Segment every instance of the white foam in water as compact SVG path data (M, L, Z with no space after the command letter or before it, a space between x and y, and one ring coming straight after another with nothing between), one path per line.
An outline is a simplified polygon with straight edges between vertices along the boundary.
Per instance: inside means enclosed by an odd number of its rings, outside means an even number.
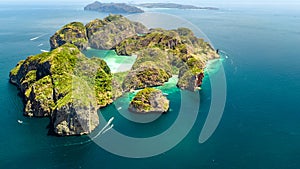
M42 49L39 51L44 52L50 52L48 50L44 50Z
M222 65L222 63L224 60L229 58L228 54L225 53L227 52L221 51L220 54L221 58L219 59L209 60L206 65L205 72L212 74L216 73L217 72L218 72Z
M31 38L30 41L33 41L39 38L39 36L33 38Z
M213 60L209 60L207 63L205 70L205 72L212 74L216 73L220 69L223 59L215 59Z
M38 39L46 35L47 34L44 34L37 36L30 39L30 41L33 41Z

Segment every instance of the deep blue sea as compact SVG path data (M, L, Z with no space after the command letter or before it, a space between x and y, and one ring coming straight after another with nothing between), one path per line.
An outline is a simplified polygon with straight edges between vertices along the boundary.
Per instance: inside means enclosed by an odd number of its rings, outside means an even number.
M62 6L48 5L0 5L0 12L0 107L0 168L89 168L112 169L128 168L149 169L157 168L180 169L300 169L300 47L300 11L296 8L261 6L251 7L247 6L223 7L219 10L180 10L152 9L148 11L171 14L185 19L198 27L204 32L215 47L227 53L228 57L224 59L223 64L226 76L227 88L226 106L221 121L212 136L205 142L201 144L197 141L205 122L211 102L211 91L210 77L206 77L200 93L200 107L195 123L187 136L173 148L159 155L147 158L128 158L112 154L93 142L83 143L91 138L87 136L75 137L56 137L47 135L49 119L45 118L28 118L23 116L23 105L17 89L8 82L9 71L21 60L30 55L38 54L43 50L49 50L49 37L63 25L73 21L80 21L86 23L92 19L104 17L108 14L93 12L84 12L82 5L66 5ZM172 126L177 117L181 102L180 91L175 89L170 89L168 97L171 101L171 111L150 123L141 124L130 121L118 113L118 107L126 107L121 98L115 105L111 105L100 111L107 119L114 116L115 130L130 136L139 138L154 136L163 132ZM156 145L141 147L145 152L160 146L162 142L158 139ZM186 115L190 117L189 110L193 108L186 107ZM183 129L189 122L182 123ZM24 124L19 124L17 120L22 120ZM110 140L113 145L115 140Z

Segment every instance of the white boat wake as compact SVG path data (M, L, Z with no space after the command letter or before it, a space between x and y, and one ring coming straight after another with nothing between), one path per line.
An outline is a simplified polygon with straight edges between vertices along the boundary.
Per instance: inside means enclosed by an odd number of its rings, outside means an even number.
M89 143L95 139L99 136L106 133L107 132L115 126L112 123L112 122L114 119L114 117L112 117L107 123L97 134L98 135L96 135L90 139L82 142L72 143L62 145L65 146L63 147L78 145L82 145L88 143ZM61 147L59 146L52 146L55 147Z
M111 129L112 129L114 125L112 124L111 126L102 132L102 134L104 134Z
M106 125L100 130L96 136L92 137L91 141L92 140L93 140L99 136L100 134L104 134L105 133L113 127L113 123L111 126L111 124L114 119L114 117L110 118L110 119Z
M33 41L41 37L38 37L40 36L32 38L31 37L30 41Z
M37 36L30 39L30 41L33 41L38 39L46 35L47 34L44 34Z

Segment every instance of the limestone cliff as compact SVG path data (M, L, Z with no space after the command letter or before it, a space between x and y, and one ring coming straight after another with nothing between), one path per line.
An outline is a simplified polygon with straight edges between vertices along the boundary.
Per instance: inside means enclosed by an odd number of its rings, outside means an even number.
M146 49L139 51L137 59L132 68L125 78L122 85L123 90L127 92L132 90L145 88L148 87L160 86L167 82L172 75L172 71L170 66L168 65L167 60L167 53L164 52L156 48L148 48L150 49Z
M148 32L148 30L145 26L140 23L131 21L121 15L109 15L109 16L105 18L102 20L97 19L92 21L86 25L87 31L88 32L89 46L96 49L110 49L114 48L114 47L125 39L135 35L143 33Z
M161 85L170 78L165 76L164 80L158 80L159 83L156 83L157 79L153 78L153 74L147 73L147 67L155 67L165 71L160 71L163 77L163 72L175 74L179 74L179 81L177 86L183 89L194 91L202 84L202 80L204 76L204 69L208 60L220 57L213 48L206 42L202 39L196 37L191 30L184 28L180 28L175 30L152 29L149 33L142 35L137 35L124 40L116 46L116 52L121 55L132 55L136 54L138 58L131 71L128 75L123 84L124 91L152 86ZM139 80L141 75L145 80ZM149 86L149 79L153 83ZM135 82L134 84L127 82L129 81Z
M169 107L169 100L164 96L163 95L161 91L153 88L146 88L136 93L138 94L134 97L129 106L129 110L132 112L139 113L164 113L168 111Z
M112 15L112 14L102 20L96 19L88 23L84 26L81 22L73 22L68 24L64 26L53 35L50 39L50 45L52 50L66 43L70 43L76 45L80 50L84 50L89 47L97 49L112 49L118 44L125 39L134 35L148 32L148 30L145 26L140 23L131 21L121 15Z
M50 45L52 50L67 43L70 43L75 45L81 50L85 50L88 46L88 42L87 35L85 27L82 23L78 22L73 22L66 25L55 33L50 39Z
M92 131L99 123L97 109L106 105L112 103L112 76L109 68L103 60L96 58L89 59L84 56L76 46L70 44L66 44L49 52L28 57L25 61L21 61L10 73L10 82L16 85L20 90L20 92L24 99L25 107L25 115L29 116L40 117L50 116L51 122L51 127L56 134L61 135L77 135L86 134Z

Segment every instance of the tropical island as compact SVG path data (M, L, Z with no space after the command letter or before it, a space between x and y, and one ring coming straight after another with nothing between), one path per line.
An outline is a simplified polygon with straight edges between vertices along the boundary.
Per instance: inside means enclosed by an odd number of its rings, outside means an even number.
M143 13L144 11L139 8L123 3L103 3L96 1L84 7L84 10L89 11L93 11L109 13L119 14L126 13Z
M53 35L50 39L51 51L28 57L27 59L20 61L10 73L10 82L18 87L24 102L24 115L32 117L50 117L50 130L61 136L90 134L98 125L99 121L97 110L110 104L125 93L142 89L132 100L129 106L129 110L136 113L164 113L168 111L170 101L158 90L151 87L162 86L174 75L178 75L177 87L183 90L196 91L201 86L204 75L204 69L209 60L219 58L217 52L204 40L196 37L190 29L184 28L179 28L172 30L165 30L160 28L149 29L140 23L131 21L121 15L110 15L103 19L95 19L85 25L79 22L73 22L64 26ZM88 58L81 52L90 48L105 50L114 50L119 55L123 55L127 57L137 56L135 62L129 71L113 73L105 61L97 57Z
M168 111L169 109L169 103L170 101L163 95L162 91L159 90L154 88L145 88L142 90L140 90L132 100L129 106L129 111L136 113L164 113Z
M200 7L192 5L185 5L173 3L142 3L144 4L140 4L136 5L139 7L150 8L165 8L182 9L203 9L214 10L218 10L218 8L212 7Z

